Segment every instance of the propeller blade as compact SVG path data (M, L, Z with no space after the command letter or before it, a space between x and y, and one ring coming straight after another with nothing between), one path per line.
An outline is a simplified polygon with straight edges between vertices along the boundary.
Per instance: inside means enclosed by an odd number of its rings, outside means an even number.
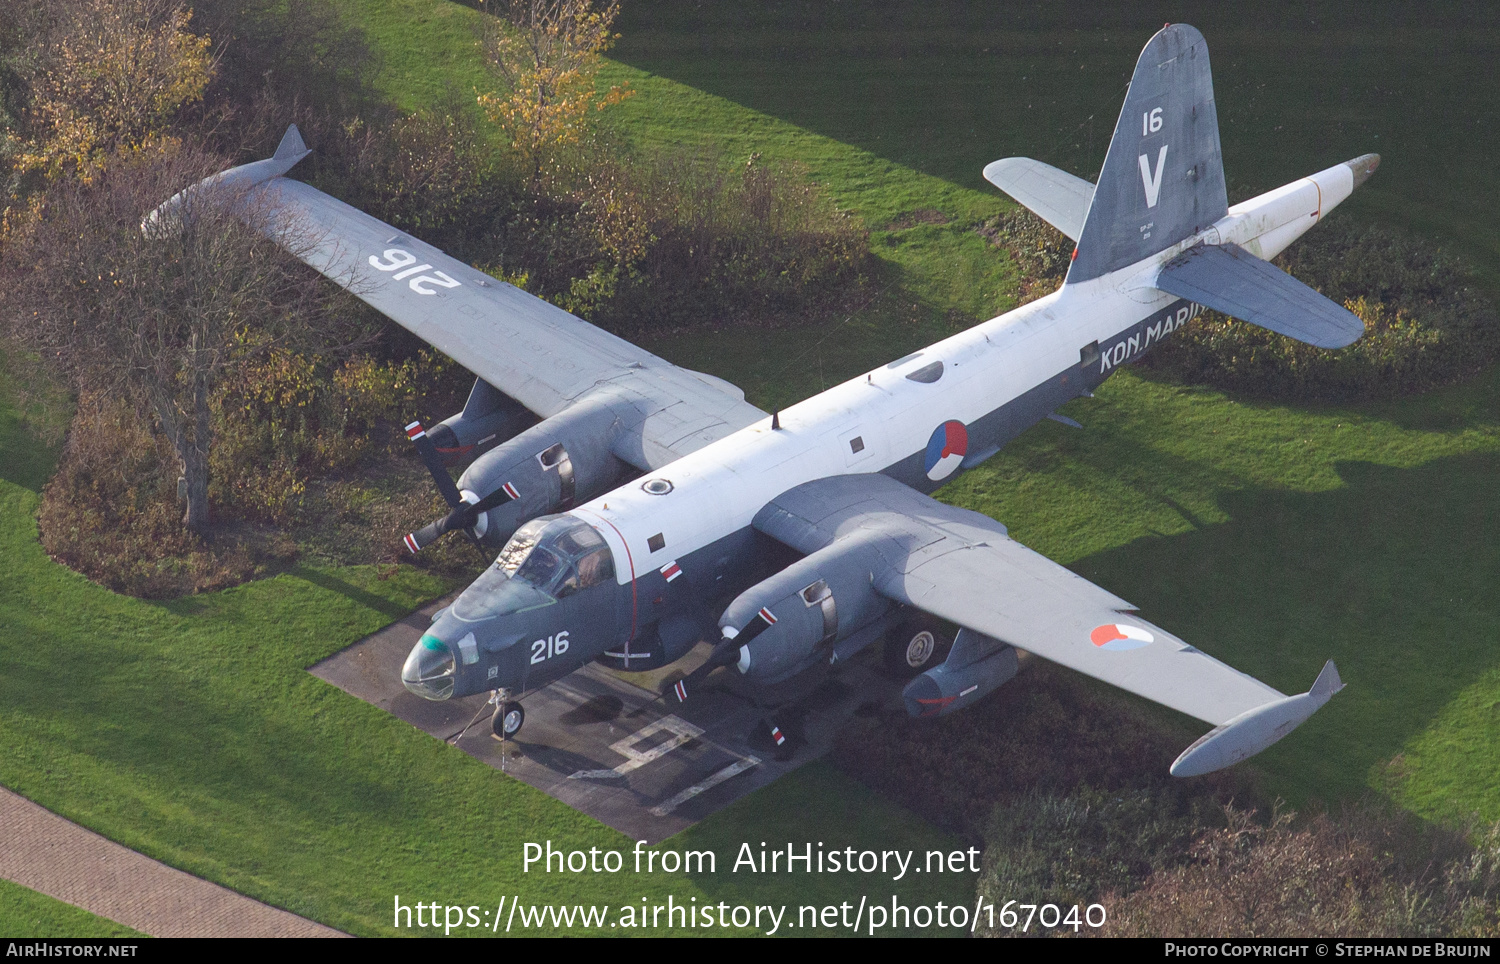
M436 448L419 421L414 421L405 427L408 437L416 446L419 456L431 475L440 493L450 507L456 508L463 503L458 488L444 466Z
M716 645L707 661L681 679L672 684L669 691L678 704L687 702L689 690L696 691L697 685L717 668L737 662L740 643L737 639L726 638Z
M448 515L405 537L404 541L408 549L415 554L449 531L463 530L471 543L487 558L487 554L476 534L471 531L482 513L497 506L505 504L518 498L518 492L511 483L506 483L487 496L475 503L465 502L460 494L458 503Z
M519 493L513 485L507 482L480 500L472 506L472 512L476 520L478 515L491 509L515 500L519 498Z

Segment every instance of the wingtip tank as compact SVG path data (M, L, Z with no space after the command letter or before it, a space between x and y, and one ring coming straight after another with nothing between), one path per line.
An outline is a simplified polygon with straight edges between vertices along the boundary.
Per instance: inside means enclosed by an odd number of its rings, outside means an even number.
M179 192L147 214L141 224L141 231L149 238L164 238L181 229L185 213L196 198L231 198L265 182L284 175L311 152L306 146L296 125L292 124L288 128L272 157L238 166L213 175Z
M1198 776L1231 766L1264 750L1287 735L1319 709L1344 686L1333 661L1329 660L1308 692L1283 698L1252 709L1215 728L1188 747L1171 766L1170 773L1177 777Z
M1380 154L1369 153L1345 162L1353 174L1353 187L1358 188L1377 170L1381 162Z

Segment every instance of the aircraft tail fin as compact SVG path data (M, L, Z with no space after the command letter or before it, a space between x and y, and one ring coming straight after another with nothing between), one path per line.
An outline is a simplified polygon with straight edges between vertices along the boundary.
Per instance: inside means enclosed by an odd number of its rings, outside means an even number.
M1142 260L1204 230L1226 215L1228 206L1208 52L1203 36L1191 26L1175 24L1163 28L1147 43L1139 59L1081 231L1066 283L1084 282Z

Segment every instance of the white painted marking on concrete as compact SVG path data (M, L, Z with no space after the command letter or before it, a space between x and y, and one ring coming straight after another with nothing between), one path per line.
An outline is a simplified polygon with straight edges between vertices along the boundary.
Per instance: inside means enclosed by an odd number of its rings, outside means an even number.
M605 779L618 778L659 758L702 735L704 730L673 715L668 715L624 738L611 745L611 749L623 756L627 757L627 761L611 769L595 770L580 770L571 775L568 779ZM670 738L643 751L636 749L636 745L663 731L673 734Z
M659 817L666 817L682 804L721 783L759 764L759 759L753 756L741 758L734 763L714 773L704 780L684 790L675 796L650 810L653 815Z

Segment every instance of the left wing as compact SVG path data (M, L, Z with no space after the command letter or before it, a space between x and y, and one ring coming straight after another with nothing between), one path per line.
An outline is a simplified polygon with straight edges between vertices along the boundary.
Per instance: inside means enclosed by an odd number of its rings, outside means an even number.
M1039 161L1017 157L994 161L985 167L983 173L988 180L1076 243L1079 237L1094 194L1094 184Z
M682 369L539 298L493 278L429 245L304 183L283 176L309 152L292 125L272 158L228 170L178 194L149 215L142 226L147 232L167 228L185 213L196 196L213 190L236 192L227 199L244 205L249 220L297 257L544 419L602 391L635 410L615 447L615 455L645 471L657 468L767 416L744 400L742 391L722 379Z
M776 498L755 519L756 528L806 554L856 535L867 540L873 529L880 534L882 567L870 575L878 594L951 621L965 629L1012 645L1216 725L1217 729L1184 753L1172 770L1180 776L1220 768L1267 747L1316 710L1340 685L1335 671L1306 694L1290 697L1206 654L1133 613L1134 606L1009 538L1004 526L976 512L947 506L881 474L826 478L797 487Z

